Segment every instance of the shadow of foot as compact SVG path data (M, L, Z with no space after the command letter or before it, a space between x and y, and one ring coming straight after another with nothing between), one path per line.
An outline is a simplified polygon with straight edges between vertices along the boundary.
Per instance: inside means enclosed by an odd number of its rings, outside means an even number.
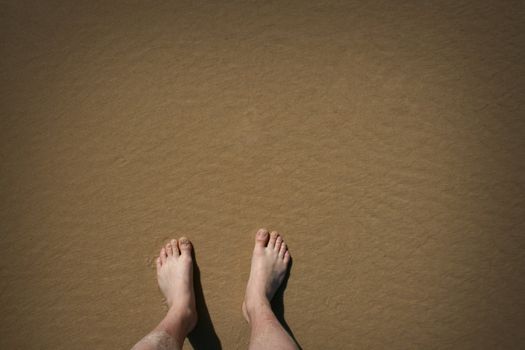
M284 303L284 293L287 286L287 283L290 276L293 263L293 257L290 261L285 277L281 286L280 286L271 302L271 306L274 313L276 317L283 327L289 334L295 342L297 344L298 348L302 350L302 348L295 337L291 329L287 323L284 316L285 312Z
M198 321L196 326L188 336L189 341L195 350L222 350L221 343L214 329L205 300L201 283L200 274L200 270L198 266L194 250L192 250L192 254L194 263L194 288L198 317Z

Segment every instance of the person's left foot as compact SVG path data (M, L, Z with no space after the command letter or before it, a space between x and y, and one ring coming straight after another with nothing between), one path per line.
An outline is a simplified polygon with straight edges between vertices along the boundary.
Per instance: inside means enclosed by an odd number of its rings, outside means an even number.
M197 322L197 316L193 284L193 264L191 252L192 248L191 242L187 238L183 237L178 240L172 239L166 246L161 248L160 254L156 262L158 283L161 290L165 297L170 309L168 313L172 315L186 327L188 333L194 328Z

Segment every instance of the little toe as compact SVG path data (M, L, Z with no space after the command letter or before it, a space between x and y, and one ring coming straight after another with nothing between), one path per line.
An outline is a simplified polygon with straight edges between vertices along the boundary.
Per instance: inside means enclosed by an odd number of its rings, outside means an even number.
M277 231L272 231L270 234L270 238L268 243L268 247L274 249L275 245L278 235L279 235Z
M268 231L268 230L262 228L258 230L255 237L256 242L256 246L264 247L267 245L269 236Z
M282 242L279 252L279 257L280 257L284 259L285 254L287 250L287 246L285 242Z
M157 273L161 272L160 271L160 269L162 266L160 257L157 257L156 260L156 265Z
M167 256L165 247L162 247L160 253L160 257L159 255L162 264L164 264L166 262Z
M288 250L287 250L284 255L284 259L283 260L285 264L288 264L289 260L290 262L291 256Z
M178 246L177 240L176 239L172 239L171 242L171 244L173 252L173 256L177 257L180 256L180 252Z
M191 257L191 251L192 247L191 243L189 239L185 237L181 237L178 242L179 243L179 247L181 254L181 256L184 256Z

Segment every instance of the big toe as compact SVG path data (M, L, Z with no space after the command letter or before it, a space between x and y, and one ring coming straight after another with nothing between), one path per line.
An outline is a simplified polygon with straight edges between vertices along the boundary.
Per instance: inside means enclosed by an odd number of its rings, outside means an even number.
M255 245L257 246L264 247L266 246L268 242L269 236L268 230L262 228L258 230L255 237Z
M189 239L185 237L181 237L178 241L179 244L179 248L182 256L191 256L192 245Z

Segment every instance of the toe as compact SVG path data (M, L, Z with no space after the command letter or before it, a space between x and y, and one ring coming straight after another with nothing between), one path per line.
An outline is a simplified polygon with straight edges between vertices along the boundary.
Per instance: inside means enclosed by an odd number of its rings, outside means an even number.
M278 236L279 235L277 231L272 231L270 234L270 238L268 243L268 247L273 249L275 246L276 241Z
M288 250L287 250L284 255L284 259L283 260L285 264L288 264L289 260L290 262L291 256Z
M160 271L160 269L162 265L161 264L161 260L159 256L156 260L156 265L157 273L161 272Z
M167 258L166 251L165 247L162 247L160 253L160 257L159 255L162 264L164 264L165 263Z
M165 249L168 257L172 256L173 255L173 251L171 243L167 243Z
M269 235L268 234L268 230L262 228L257 231L255 239L256 241L256 246L258 246L265 247L267 244Z
M172 239L171 242L171 244L173 252L173 256L177 257L180 256L180 252L178 246L177 240L176 239Z
M181 237L179 240L179 247L181 254L181 256L186 256L191 257L191 248L192 250L191 242L185 237Z
M275 246L274 249L275 251L279 252L282 244L283 242L283 240L281 236L279 235L276 240Z
M285 254L287 250L287 247L285 242L282 242L279 252L279 257L283 258L284 259Z

